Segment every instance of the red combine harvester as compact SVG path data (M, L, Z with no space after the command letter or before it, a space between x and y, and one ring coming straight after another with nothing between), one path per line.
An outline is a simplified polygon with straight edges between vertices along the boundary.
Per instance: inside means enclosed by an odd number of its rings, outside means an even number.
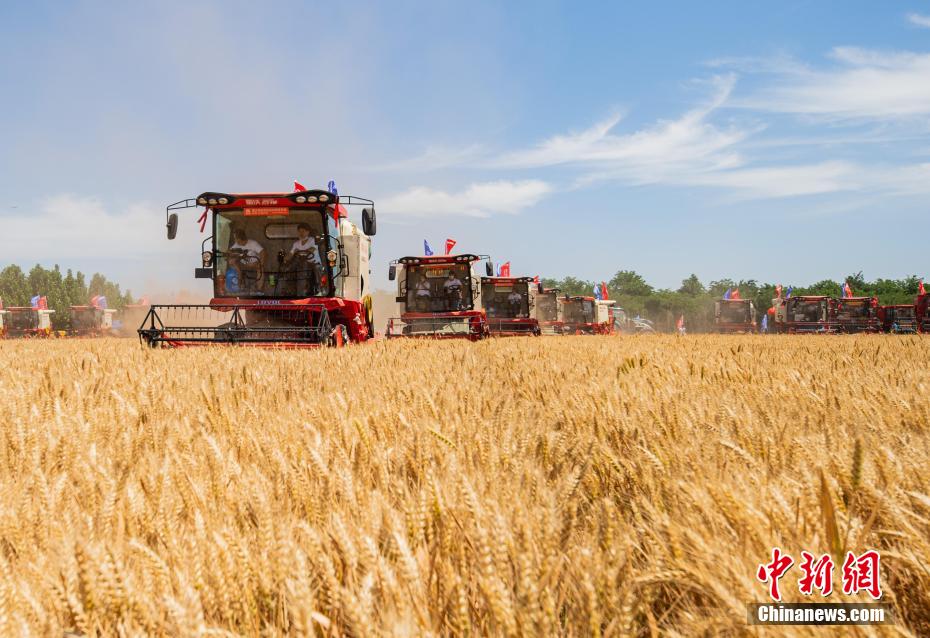
M836 320L836 300L831 297L823 296L794 296L785 298L778 297L773 299L774 319L770 331L778 333L834 333L838 331Z
M98 337L111 334L113 330L113 317L117 311L103 307L99 304L96 297L90 305L71 306L71 336L86 337Z
M753 302L747 299L731 299L722 299L715 302L715 319L716 331L721 334L744 333L756 333L756 313Z
M882 331L886 333L916 333L918 330L918 325L916 320L915 305L911 304L902 304L898 305L887 305L878 307L877 311L877 315L882 327Z
M400 316L389 319L386 332L387 338L404 337L460 338L477 340L489 335L487 317L480 304L481 288L478 278L473 273L472 264L486 259L486 274L493 275L493 266L488 257L469 254L439 256L405 257L390 263L389 279L397 282L397 300Z
M201 222L211 224L213 234L203 242L202 267L195 269L195 277L212 280L214 296L208 305L179 304L151 305L138 332L141 339L151 346L175 346L221 344L295 348L361 342L373 336L369 262L371 239L377 230L373 201L356 197L342 196L331 190L301 190L291 193L230 194L211 192L167 206L169 240L175 237L178 223L177 210L204 206ZM348 218L345 206L368 206L362 210L362 233Z
M917 330L922 333L930 333L930 293L926 293L917 295L915 302L915 320L917 324Z
M486 313L490 335L503 337L512 336L540 336L540 325L535 316L535 305L538 288L530 277L482 277L481 282L481 296L482 306Z
M32 307L11 307L6 309L6 314L2 321L6 338L48 338L54 335L51 325L51 316L54 310Z
M599 300L594 297L582 296L566 296L562 298L564 325L563 334L592 334L612 334L615 329L613 311L614 300Z
M848 334L867 333L877 333L881 331L881 323L877 314L877 298L871 297L847 297L839 299L834 299L837 328L839 332Z
M542 335L562 335L565 325L563 314L563 299L559 296L561 291L557 288L540 288L536 296L536 316L540 329Z

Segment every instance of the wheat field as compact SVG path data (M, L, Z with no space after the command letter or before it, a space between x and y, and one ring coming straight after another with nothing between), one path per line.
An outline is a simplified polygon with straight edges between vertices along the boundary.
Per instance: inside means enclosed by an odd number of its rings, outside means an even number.
M238 349L147 350L130 340L0 342L0 635L306 635L335 636L453 635L686 636L717 635L930 635L929 339L917 337L654 337L514 339L482 342L382 342L336 350L279 352ZM856 629L749 627L746 603L766 601L766 588L754 575L775 545L790 553L879 549L884 598L897 612L897 625ZM800 600L794 574L781 581L786 600Z

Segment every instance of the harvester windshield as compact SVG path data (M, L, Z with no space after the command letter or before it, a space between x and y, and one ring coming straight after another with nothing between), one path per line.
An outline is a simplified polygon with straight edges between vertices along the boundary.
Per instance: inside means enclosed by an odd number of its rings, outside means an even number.
M848 320L854 320L869 319L871 314L872 305L871 304L871 299L866 298L860 299L847 299L840 299L837 305L837 319L841 321Z
M31 330L38 329L38 311L28 308L26 309L15 309L11 310L6 320L8 328L14 330Z
M473 309L473 303L471 267L469 262L456 262L454 263L408 265L406 271L406 305L408 312L453 312Z
M482 296L483 304L489 317L500 318L529 318L529 282L519 280L501 280L497 281L490 279L482 282Z
M564 304L564 319L566 323L595 323L595 305L593 300L585 299L567 299Z
M720 307L720 320L725 323L750 323L752 320L751 308L749 302L732 302L722 301Z
M914 320L916 317L915 310L914 306L907 305L909 306L901 306L893 308L893 316L897 321L902 319L907 320Z
M264 213L260 216L246 214L251 209L218 211L215 217L214 239L216 262L214 287L216 296L294 298L329 296L333 284L341 285L342 278L333 277L338 273L339 263L330 264L327 255L331 245L330 236L335 234L335 228L331 218L322 209L281 209L282 215L274 214L276 209L257 209Z
M796 322L818 322L825 321L826 300L820 299L811 299L793 298L789 300L789 320Z
M537 308L537 318L541 321L553 322L558 321L558 308L557 293L541 293L537 298L536 302Z

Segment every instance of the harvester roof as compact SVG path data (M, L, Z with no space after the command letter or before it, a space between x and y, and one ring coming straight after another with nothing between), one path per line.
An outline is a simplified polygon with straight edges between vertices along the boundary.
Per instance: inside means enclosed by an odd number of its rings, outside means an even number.
M461 255L452 255L414 256L409 256L398 259L397 262L405 265L437 265L457 263L471 263L482 260L484 257L471 254L463 254Z
M533 281L533 278L529 277L505 277L493 276L491 277L482 277L481 279L482 283L529 283Z
M196 203L201 206L207 206L215 210L242 209L247 217L251 212L256 215L271 215L275 209L281 210L281 214L286 214L287 209L295 207L306 208L336 206L340 217L348 217L347 212L339 203L351 204L360 202L368 204L373 202L359 198L348 197L340 199L339 195L323 190L308 190L289 193L241 193L235 194L215 192L205 192L196 197Z

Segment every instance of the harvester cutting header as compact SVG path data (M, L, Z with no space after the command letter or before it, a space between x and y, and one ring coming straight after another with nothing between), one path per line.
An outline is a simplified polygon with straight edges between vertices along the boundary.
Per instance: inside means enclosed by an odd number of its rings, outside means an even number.
M214 296L208 305L152 305L138 333L150 345L180 346L217 343L301 347L364 341L373 335L370 289L370 237L377 231L373 201L363 198L338 195L332 182L329 190L297 190L292 193L265 193L233 194L209 192L167 206L167 239L175 239L178 226L177 211L202 206L201 230L209 224L213 233L202 242L202 266L195 269L195 277L212 280ZM362 211L362 231L348 219L347 206L365 206Z

